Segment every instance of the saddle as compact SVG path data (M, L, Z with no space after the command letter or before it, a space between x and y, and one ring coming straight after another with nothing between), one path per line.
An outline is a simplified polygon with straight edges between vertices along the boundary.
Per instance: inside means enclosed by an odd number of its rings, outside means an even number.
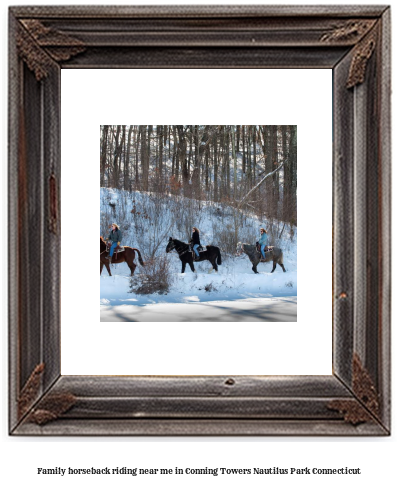
M193 245L191 242L189 245L189 251L191 252L195 251L193 249ZM199 245L198 251L202 251L206 249L201 245Z
M189 251L192 253L194 261L199 261L199 257L198 259L193 248L193 244L191 243L190 242ZM198 250L198 252L204 251L206 249L201 245L199 245Z
M125 248L123 246L119 245L114 250L114 254L121 253L119 252L125 251ZM110 243L108 242L106 246L106 252L109 253L112 243Z
M275 246L269 246L265 248L264 252L266 253L272 251L273 251L274 247ZM261 253L261 246L257 241L256 246L256 248L257 252Z

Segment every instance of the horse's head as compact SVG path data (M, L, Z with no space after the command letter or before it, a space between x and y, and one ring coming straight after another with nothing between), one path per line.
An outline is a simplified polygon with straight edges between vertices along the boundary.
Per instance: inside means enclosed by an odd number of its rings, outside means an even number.
M239 242L238 244L237 242L236 255L236 256L240 256L243 253L247 254L248 256L256 252L256 246L250 244Z
M100 236L100 253L106 249L106 242L104 240L102 236Z
M174 241L171 236L169 239L169 241L166 247L166 253L168 253L172 251L175 247L175 245Z

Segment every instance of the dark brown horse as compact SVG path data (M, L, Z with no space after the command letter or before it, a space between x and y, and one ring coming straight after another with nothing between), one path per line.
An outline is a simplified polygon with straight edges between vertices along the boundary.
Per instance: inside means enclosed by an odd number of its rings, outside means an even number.
M137 252L140 265L144 266L145 265L142 259L141 253L138 249L124 246L124 251L116 253L114 253L112 258L111 263L119 263L126 262L130 269L132 275L133 275L137 265L134 262L136 252ZM111 276L110 265L109 267L110 262L107 257L108 253L106 250L106 243L101 235L100 238L100 276L102 271L104 265L105 265L110 276Z

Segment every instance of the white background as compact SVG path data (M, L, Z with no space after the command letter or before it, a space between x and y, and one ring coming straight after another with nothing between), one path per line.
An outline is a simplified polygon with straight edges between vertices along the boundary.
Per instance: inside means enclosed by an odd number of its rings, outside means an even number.
M6 192L7 92L6 88L7 72L7 4L3 3L1 8L2 14L1 36L2 42L2 163L2 196L1 200L3 224L2 245L2 351L1 460L2 466L1 482L5 489L53 491L65 491L75 487L78 491L90 487L100 492L114 488L118 490L158 490L162 489L185 490L219 490L226 487L232 490L291 490L295 487L309 491L358 490L369 492L383 489L394 490L398 483L397 458L399 451L397 432L398 379L397 372L398 337L395 328L398 323L396 270L397 260L393 258L394 273L393 298L394 302L393 319L393 405L394 411L392 436L388 438L244 438L78 438L74 437L54 438L11 438L7 436L7 349L6 246ZM112 466L171 467L199 467L234 466L247 467L260 466L299 467L304 466L337 467L344 466L361 467L362 475L358 477L342 476L329 477L296 475L284 477L249 478L241 477L224 480L210 476L195 478L189 476L139 479L130 477L112 478L40 477L36 475L37 467L70 467ZM398 219L397 174L393 165L394 176L393 189L393 252L397 251L398 236L396 223ZM393 13L393 29L394 55L397 51L397 28L399 20L394 6ZM397 99L394 92L394 103L393 136L396 128ZM396 88L397 67L394 67L393 80ZM376 0L362 3L386 4ZM218 0L218 4L237 2ZM13 4L26 4L26 1L14 1ZM393 164L397 153L394 146ZM328 3L307 1L314 4Z
M170 375L255 374L292 375L331 374L331 317L332 105L332 70L174 70L63 70L61 79L62 177L61 182L62 252L61 281L62 374L121 374ZM98 255L91 255L81 263L70 242L79 227L84 227L85 246L93 250L98 247L99 181L98 173L100 124L151 124L163 124L294 124L298 125L298 321L294 323L226 323L222 322L158 323L99 323L99 306ZM254 102L248 105L245 98L237 98L241 88L247 86L249 77L256 80L257 93ZM71 257L76 255L75 266L71 269Z

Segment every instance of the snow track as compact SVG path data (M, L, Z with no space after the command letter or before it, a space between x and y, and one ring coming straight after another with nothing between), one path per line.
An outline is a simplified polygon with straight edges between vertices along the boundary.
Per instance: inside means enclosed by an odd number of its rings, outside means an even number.
M102 305L100 309L101 315L101 321L108 322L232 322L295 322L297 318L297 297L285 297L279 298L273 297L271 298L249 298L231 301L220 301L198 302L194 301L183 303L167 303L149 304L142 306L133 306L129 305L111 306Z

